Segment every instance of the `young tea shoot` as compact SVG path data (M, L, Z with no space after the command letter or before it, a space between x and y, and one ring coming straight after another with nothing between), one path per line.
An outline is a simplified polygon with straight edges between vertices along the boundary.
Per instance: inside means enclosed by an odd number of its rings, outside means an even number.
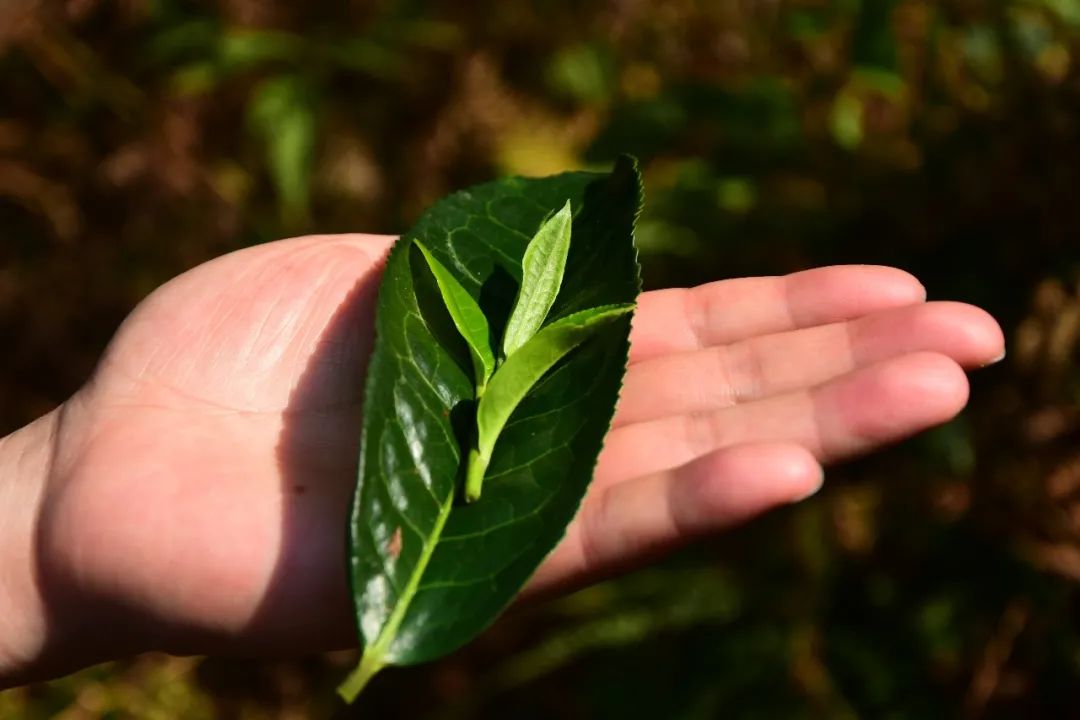
M597 327L631 310L632 305L615 305L589 309L564 318L541 330L560 289L570 248L572 220L571 204L568 199L560 210L543 222L525 249L522 265L522 280L503 339L503 363L495 370L488 323L479 305L450 272L422 243L416 241L436 279L444 303L460 333L468 345L473 359L479 403L477 414L477 444L469 453L464 494L468 503L480 498L484 477L498 436L514 409L550 368L587 338ZM495 392L485 395L489 377Z
M456 327L468 346L473 364L477 399L482 396L488 381L495 369L495 358L492 351L489 324L478 303L443 264L437 260L430 250L417 240L415 243L422 253L435 278L445 305Z
M489 391L480 401L477 412L477 445L469 453L464 497L469 503L479 499L484 478L498 437L510 416L534 385L539 382L546 372L567 354L583 342L600 327L633 309L632 303L593 308L576 313L556 321L545 327L509 356L496 372L489 386Z
M562 208L543 223L526 248L522 262L522 281L503 338L503 357L508 358L537 332L543 324L557 296L562 283L570 245L572 221L570 201L568 199Z

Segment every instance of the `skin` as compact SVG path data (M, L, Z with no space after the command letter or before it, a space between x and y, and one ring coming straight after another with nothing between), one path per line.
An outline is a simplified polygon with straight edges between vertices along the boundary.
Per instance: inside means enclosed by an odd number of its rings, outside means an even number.
M213 260L170 281L141 303L121 326L88 384L56 411L0 441L0 688L64 674L89 664L154 648L175 653L304 654L349 645L355 635L344 571L346 512L355 479L364 366L371 349L376 289L390 236L345 235L299 238L253 247ZM1002 330L983 310L956 303L927 303L919 281L898 269L848 266L816 269L784 277L747 278L643 294L632 332L631 364L616 417L586 501L564 540L533 577L523 595L535 597L587 583L816 492L823 480L821 464L857 455L950 419L966 404L968 389L965 372L1003 357Z

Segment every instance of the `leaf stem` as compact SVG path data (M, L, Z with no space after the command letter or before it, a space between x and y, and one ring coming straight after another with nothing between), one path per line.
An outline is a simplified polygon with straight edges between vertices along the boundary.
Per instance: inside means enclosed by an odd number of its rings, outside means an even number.
M465 495L466 502L473 502L479 498L481 494L482 485L485 473L490 462L490 456L483 454L477 449L473 448L470 452L468 457L466 474Z
M371 679L383 668L385 664L382 659L371 654L365 653L360 663L339 687L337 691L340 697L347 703L351 704L363 690Z

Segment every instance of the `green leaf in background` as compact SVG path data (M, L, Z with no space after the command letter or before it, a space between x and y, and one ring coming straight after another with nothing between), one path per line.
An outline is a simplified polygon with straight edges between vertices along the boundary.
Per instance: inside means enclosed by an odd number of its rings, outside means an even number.
M316 124L312 89L306 79L298 75L282 75L267 79L255 89L248 108L248 123L264 144L267 162L278 196L283 223L288 227L296 227L307 221L309 205L309 187L315 148Z
M359 478L350 521L350 574L363 657L339 692L350 701L384 665L409 665L440 657L472 639L501 613L564 534L585 493L613 414L628 357L630 314L612 319L547 374L512 412L492 453L483 500L468 505L461 501L462 447L472 440L459 431L472 425L474 389L463 359L437 341L436 322L445 311L421 300L438 292L421 288L428 275L414 272L410 244L417 240L442 259L463 288L483 306L490 321L508 314L514 297L504 289L522 277L522 259L535 230L553 209L570 200L574 234L561 289L550 312L556 318L598 306L633 304L641 287L632 230L641 204L641 180L635 161L623 157L610 174L577 172L536 179L509 178L461 191L434 204L391 250L382 281L376 320L376 339L365 388Z
M435 278L448 311L456 327L468 345L473 363L476 386L476 398L481 397L488 381L495 369L495 359L492 351L489 325L479 305L448 269L420 242L415 243L424 256Z
M898 71L899 54L896 36L893 30L893 16L899 0L862 0L855 27L853 28L851 53L854 64L858 67L872 67L892 71Z
M613 86L617 79L617 70L615 60L608 46L598 43L571 46L561 49L551 60L545 72L547 82L552 89L561 95L582 103L603 103L611 95Z
M503 355L508 358L540 329L561 287L566 261L570 247L572 214L569 200L557 213L542 224L526 249L522 263L522 282L503 337Z
M150 64L159 64L165 66L174 66L181 63L207 61L220 34L220 27L216 21L206 18L197 18L189 20L169 23L158 32L152 35L141 56Z
M303 38L293 33L258 29L234 28L223 33L218 47L219 61L226 70L235 71L271 62L288 63L295 62L301 57L304 46Z
M476 449L470 452L466 476L465 497L470 503L480 497L482 482L498 437L514 410L549 369L603 325L631 311L634 306L627 304L594 308L578 312L554 322L541 330L506 360L493 377L488 391L480 400L477 411L478 440Z

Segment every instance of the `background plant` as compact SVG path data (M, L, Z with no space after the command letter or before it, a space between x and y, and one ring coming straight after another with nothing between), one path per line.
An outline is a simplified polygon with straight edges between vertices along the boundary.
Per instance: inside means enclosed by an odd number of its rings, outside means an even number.
M1078 390L1080 174L1080 8L1074 0L781 0L777 2L352 2L15 2L0 5L0 361L0 432L7 432L62 400L81 383L125 312L155 286L185 268L242 245L306 231L400 231L445 191L505 173L547 174L633 152L642 158L649 200L639 228L646 282L651 287L839 262L888 262L919 273L932 295L979 302L1010 330L1010 360L976 377L973 406L960 420L895 451L831 471L824 495L690 551L662 566L508 618L469 650L431 667L403 672L372 687L367 711L393 716L613 715L831 717L1046 716L1075 698L1080 672L1080 555ZM332 656L303 662L179 661L150 657L87 672L73 679L0 695L0 717L184 716L327 717L334 682L353 658Z

